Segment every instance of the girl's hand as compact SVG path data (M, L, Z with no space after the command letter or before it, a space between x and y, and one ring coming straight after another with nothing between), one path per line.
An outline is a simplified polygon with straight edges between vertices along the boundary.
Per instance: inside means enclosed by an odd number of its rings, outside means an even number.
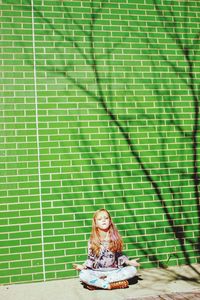
M79 264L73 264L73 268L78 271L80 271L84 269L85 267L83 265Z
M134 260L129 260L127 261L127 265L138 267L140 266L140 263L138 262L139 258Z

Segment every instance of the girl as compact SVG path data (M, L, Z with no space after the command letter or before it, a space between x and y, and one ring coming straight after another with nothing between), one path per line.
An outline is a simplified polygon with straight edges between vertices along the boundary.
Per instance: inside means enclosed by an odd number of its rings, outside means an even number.
M118 231L113 222L109 213L106 209L99 209L94 215L92 223L92 230L90 238L88 245L88 258L83 265L77 264L73 265L76 270L80 271L79 275L80 279L88 289L93 289L97 288L108 289L124 288L128 287L128 279L133 278L136 274L136 267L140 265L136 260L129 260L126 256L122 254L122 250L123 244L122 239Z

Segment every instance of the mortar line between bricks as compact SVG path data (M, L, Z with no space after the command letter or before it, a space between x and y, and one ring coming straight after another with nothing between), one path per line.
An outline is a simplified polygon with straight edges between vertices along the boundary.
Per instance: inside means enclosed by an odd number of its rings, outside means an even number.
M32 13L31 17L32 21L32 34L33 54L33 58L34 78L34 96L35 100L36 120L36 133L37 153L38 173L39 194L40 208L41 231L41 235L42 255L42 259L43 277L44 281L46 281L45 262L44 241L44 237L43 218L42 199L41 179L41 175L40 168L41 170L40 157L40 152L39 133L39 127L38 108L38 100L37 81L37 73L36 54L35 31L34 7L34 0L31 0L31 5Z

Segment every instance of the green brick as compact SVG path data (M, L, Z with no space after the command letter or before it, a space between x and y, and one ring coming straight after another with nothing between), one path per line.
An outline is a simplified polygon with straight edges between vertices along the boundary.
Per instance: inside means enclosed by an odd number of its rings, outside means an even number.
M32 281L32 276L30 275L22 275L20 276L12 276L11 279L11 283L20 282L18 283L24 282L28 282Z

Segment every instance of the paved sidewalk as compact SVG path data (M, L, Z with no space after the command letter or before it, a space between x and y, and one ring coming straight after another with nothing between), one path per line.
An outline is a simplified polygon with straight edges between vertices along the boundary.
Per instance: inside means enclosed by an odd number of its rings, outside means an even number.
M21 284L4 286L0 286L0 300L103 300L127 300L140 299L143 297L160 295L174 293L194 292L196 293L200 292L200 264L194 264L196 265L188 266L172 267L165 269L151 269L139 270L137 280L126 289L114 290L109 291L101 290L90 291L83 288L83 287L80 283L78 278L45 282L26 284Z
M149 296L140 298L136 297L137 298L132 298L132 300L166 300L199 300L200 298L200 289L198 293L198 291L188 292L176 292L168 294L163 294L155 296Z

